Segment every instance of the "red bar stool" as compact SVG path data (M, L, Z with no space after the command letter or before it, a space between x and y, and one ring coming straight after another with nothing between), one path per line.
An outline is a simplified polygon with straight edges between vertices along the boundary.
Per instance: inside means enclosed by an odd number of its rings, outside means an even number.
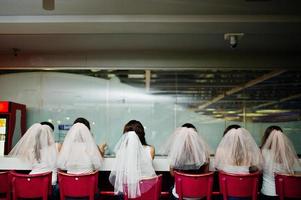
M51 194L52 188L51 182L52 176L52 172L48 172L39 174L21 174L14 172L10 172L11 176L12 184L12 192L13 200L15 200L19 198L37 198L42 197L43 200L47 200L49 195Z
M5 194L5 198L3 199L10 200L10 186L11 182L9 176L9 172L7 171L3 171L5 172L0 172L0 192L1 194Z
M161 191L162 187L162 175L158 175L158 176L143 179L139 182L140 188L141 196L137 198L128 198L128 196L126 192L124 192L124 200L130 200L128 199L135 200L159 200L160 198ZM127 191L126 189L123 191Z
M174 176L175 174L175 179L176 191L179 196L179 199L181 200L185 197L194 198L200 198L206 196L207 200L211 200L212 191L213 185L213 176L214 172L211 172L203 174L190 174L182 173L175 171Z
M249 174L236 174L228 173L221 171L219 171L219 181L221 193L223 194L223 199L226 200L229 196L232 197L252 197L252 200L257 200L258 192L258 187L260 176L260 172L257 172Z
M301 184L301 175L297 175L281 174L275 173L275 178L276 194L279 195L280 200L284 200L284 198L294 198L301 199L301 188L300 190Z
M93 173L77 174L70 174L58 171L58 179L60 190L60 199L63 200L67 197L89 197L89 200L94 200L94 196L97 191L98 187L98 171L92 172Z

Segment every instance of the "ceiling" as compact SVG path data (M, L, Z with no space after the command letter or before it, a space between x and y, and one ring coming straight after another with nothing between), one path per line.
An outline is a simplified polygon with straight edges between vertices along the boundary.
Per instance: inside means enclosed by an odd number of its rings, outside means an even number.
M169 0L59 0L55 1L55 10L47 11L42 8L42 0L1 0L0 13L0 54L13 54L13 49L18 49L18 54L50 54L54 55L83 53L87 54L106 51L134 51L134 55L141 51L164 52L190 51L197 52L218 52L222 54L233 53L233 49L229 48L229 42L224 40L224 33L245 33L235 51L248 53L254 55L258 52L273 52L286 56L287 52L295 53L300 51L301 41L301 2L297 0L226 0ZM60 67L59 63L56 67Z

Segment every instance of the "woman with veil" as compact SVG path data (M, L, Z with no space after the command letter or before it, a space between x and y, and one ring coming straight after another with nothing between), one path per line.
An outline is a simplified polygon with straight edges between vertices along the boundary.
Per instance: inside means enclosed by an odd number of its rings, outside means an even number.
M294 174L298 171L301 171L301 164L298 158L293 145L288 138L283 132L279 126L269 126L266 130L262 140L262 144L261 149L264 161L263 174L263 182L261 191L263 199L278 199L275 190L275 184L274 173L277 172L279 173Z
M57 155L57 151L53 135L53 129L48 125L44 125L36 123L30 127L19 141L11 151L8 156L18 157L32 164L32 169L30 174L45 173L44 172L52 171L52 185L55 185L57 180L57 172L56 165Z
M262 168L262 158L260 150L257 145L250 133L246 129L242 128L238 125L230 125L226 130L222 139L217 148L214 160L214 165L216 169L224 171L230 173L248 173L256 171Z
M67 170L67 173L78 174L85 173L89 173L100 169L103 159L98 148L90 131L90 127L89 123L86 119L82 118L78 118L73 125L66 135L58 157L57 166L61 169Z
M173 177L173 170L179 171L185 173L195 174L199 174L207 172L209 168L209 148L207 144L203 139L197 132L196 128L190 123L186 123L179 128L177 128L168 140L165 146L165 154L167 154L170 166L170 172ZM172 190L172 194L171 199L178 199L178 194L177 194L174 186ZM192 199L190 198L184 198L187 199Z
M147 145L144 136L145 135L143 126L140 122L135 120L131 120L126 124L124 128L124 132L121 138L117 144L114 150L116 154L115 164L110 174L109 180L114 187L114 192L121 198L124 193L128 193L127 194L129 198L136 198L141 196L142 188L140 188L139 181L144 178L151 177L156 175L152 163L153 155L154 151L153 147Z

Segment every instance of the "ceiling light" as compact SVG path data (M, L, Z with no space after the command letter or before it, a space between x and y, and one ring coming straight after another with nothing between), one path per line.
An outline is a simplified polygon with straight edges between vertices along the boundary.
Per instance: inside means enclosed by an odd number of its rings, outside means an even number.
M238 114L238 116L244 116L245 115L247 117L256 117L267 116L267 114L259 113L247 113L243 114Z
M102 70L97 68L93 68L91 69L90 70L90 71L96 73L94 72L98 72Z
M225 117L224 119L228 121L232 121L239 120L241 118L239 117Z
M230 110L231 111L226 111L227 114L236 114L237 112L238 111L234 111Z
M128 78L143 78L146 76L143 74L128 74Z
M291 110L287 110L275 109L265 109L263 110L257 110L256 113L264 113L268 114L277 113L284 113L291 112Z

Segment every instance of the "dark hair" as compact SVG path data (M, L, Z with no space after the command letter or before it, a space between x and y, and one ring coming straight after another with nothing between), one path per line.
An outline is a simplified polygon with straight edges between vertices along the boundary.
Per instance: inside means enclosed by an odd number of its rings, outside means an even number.
M88 120L84 118L80 117L76 119L73 124L77 123L81 123L84 124L90 131L90 124Z
M232 129L237 129L241 128L241 126L236 124L232 124L234 125L229 125L224 131L223 136L225 136L227 132L231 130Z
M270 126L266 129L262 138L262 140L260 148L262 148L266 142L266 141L270 135L270 133L274 130L280 131L283 132L281 128L279 126L275 126L273 125L271 126Z
M191 128L193 128L196 132L197 130L193 124L189 123L186 123L182 125L182 127Z
M129 132L130 131L134 131L136 133L139 138L141 143L143 144L141 145L149 145L146 143L145 136L144 128L140 121L134 120L130 120L124 127L123 133Z
M44 121L39 124L44 125L48 125L52 130L53 132L54 130L54 125L51 123L47 121Z

